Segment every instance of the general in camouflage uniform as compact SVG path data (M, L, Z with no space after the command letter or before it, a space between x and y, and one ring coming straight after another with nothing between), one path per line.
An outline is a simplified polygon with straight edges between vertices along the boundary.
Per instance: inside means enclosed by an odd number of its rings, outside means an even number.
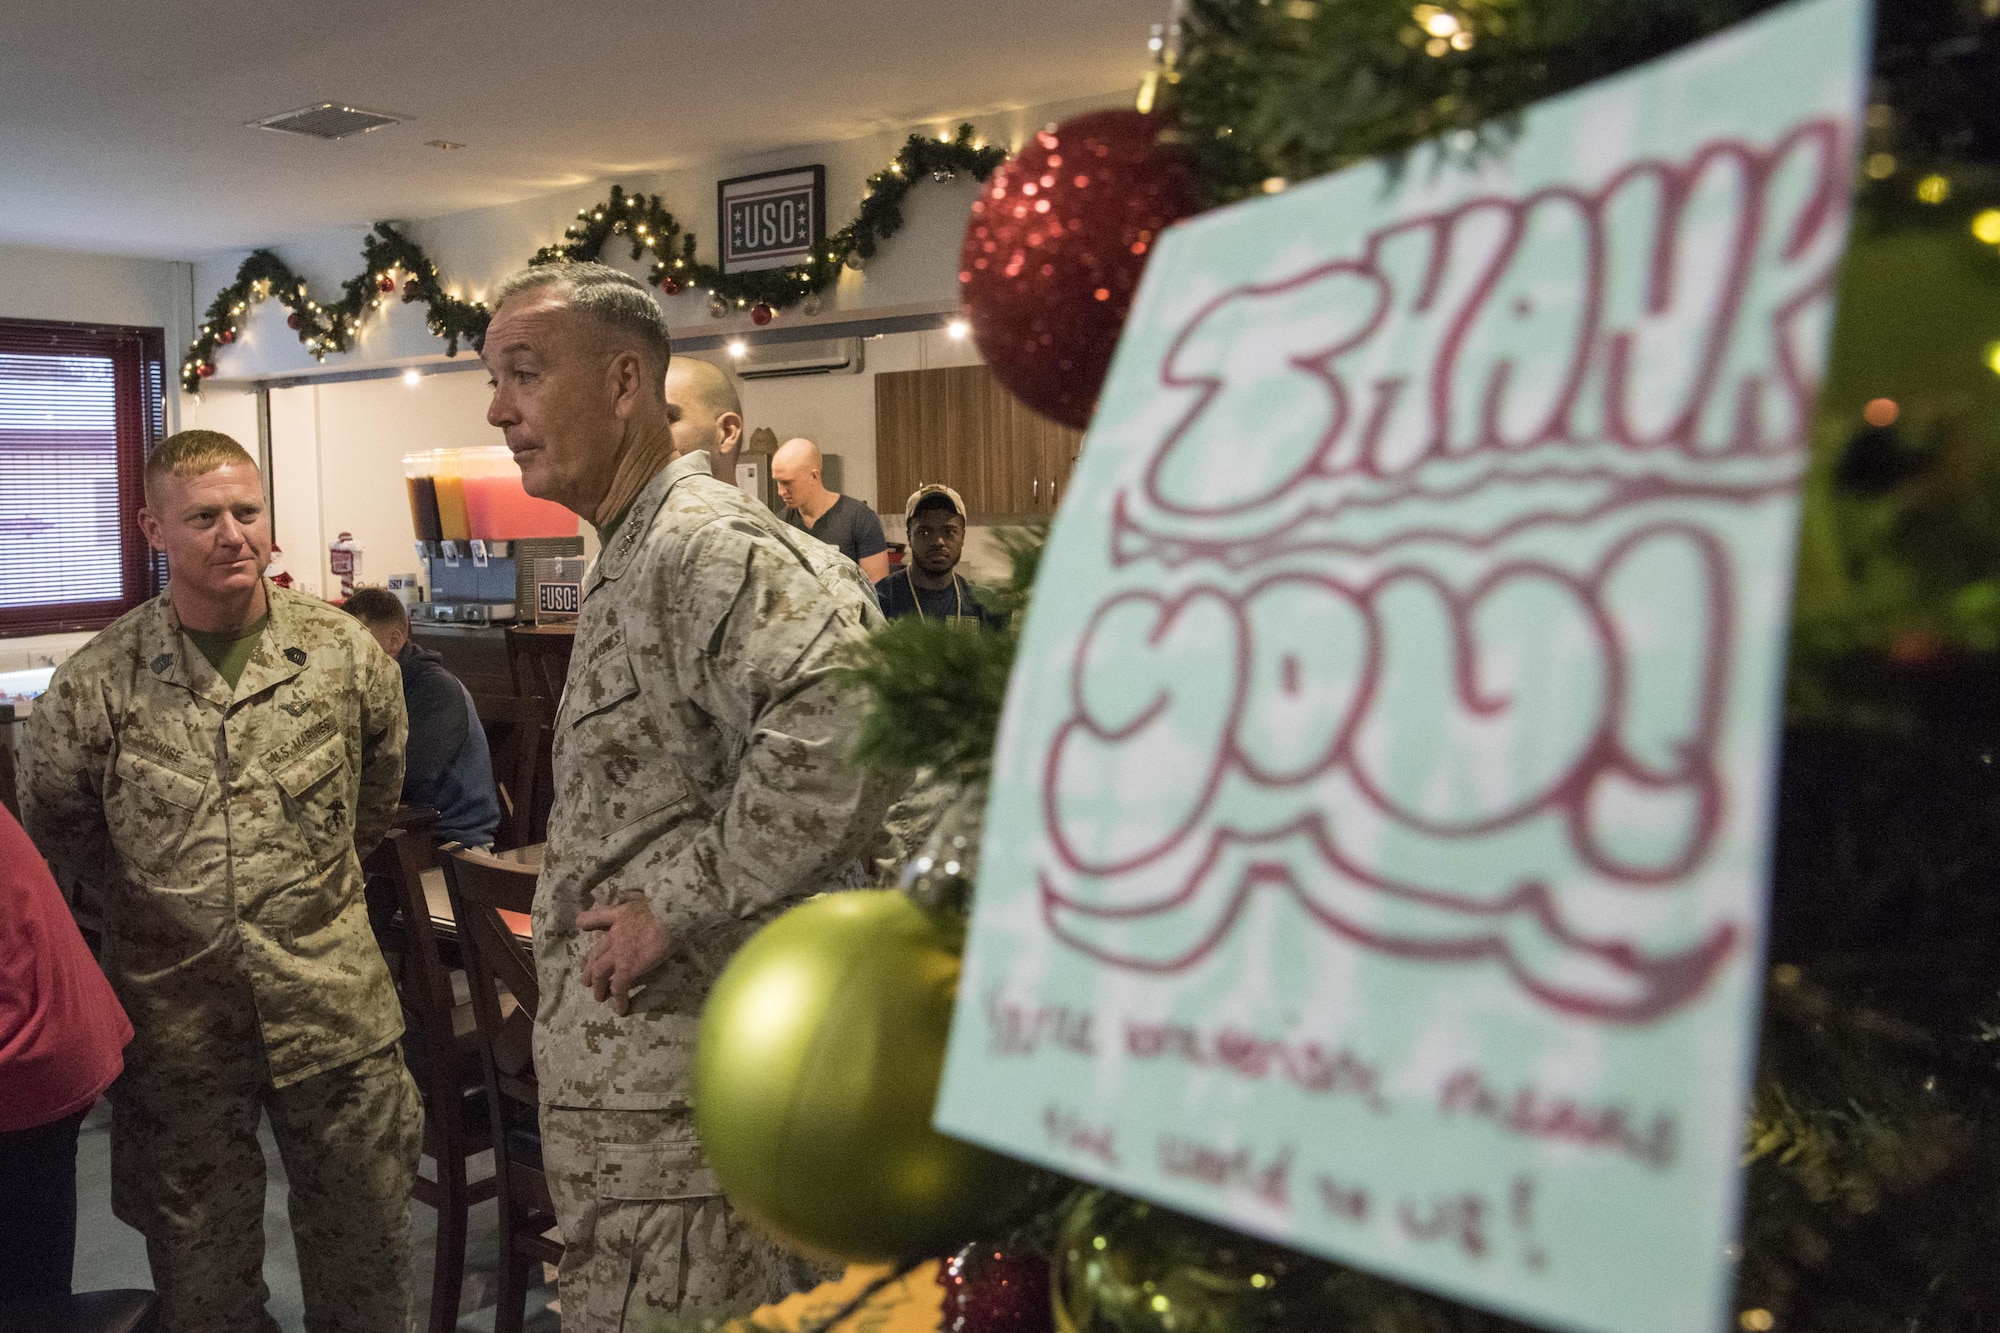
M257 1122L267 1111L287 1170L308 1329L316 1333L400 1333L410 1321L408 1194L421 1139L421 1106L395 1044L403 1026L393 984L366 921L358 852L384 834L400 790L406 726L398 671L359 623L323 602L262 582L269 528L261 513L240 524L269 617L233 688L184 630L174 588L123 617L61 666L27 724L32 757L24 821L44 855L68 872L103 918L103 965L135 1029L123 1077L111 1088L113 1211L144 1235L167 1333L275 1331L262 1278L265 1179ZM242 505L262 504L253 463L232 461ZM190 594L205 571L185 572L168 545L171 577ZM191 451L212 461L220 446Z
M759 925L809 894L835 886L880 825L893 791L846 762L863 703L831 674L839 654L882 620L856 567L834 550L788 531L765 507L711 476L705 452L674 454L662 431L564 435L574 423L538 417L537 394L566 372L563 358L605 331L572 308L551 346L512 312L552 293L517 279L502 284L483 354L499 385L488 419L508 432L531 491L561 500L598 523L605 545L588 579L554 742L555 801L533 918L541 996L535 1046L545 1166L566 1244L561 1276L565 1330L598 1333L643 1328L646 1312L774 1300L815 1276L731 1211L701 1153L688 1104L700 1009L721 966ZM592 954L604 948L606 909L639 901L666 930L671 951L632 988L629 1013L609 1002ZM624 451L657 450L647 469L623 463L608 492L570 491L533 450L587 449L606 439ZM575 264L556 269L600 288L629 283L637 299L612 293L659 326L652 364L665 365L664 321L639 284L616 272ZM641 385L641 421L660 409L656 377ZM536 377L515 389L515 355L531 355ZM566 279L550 274L531 281L550 286L559 313ZM597 362L583 360L585 388L605 381Z

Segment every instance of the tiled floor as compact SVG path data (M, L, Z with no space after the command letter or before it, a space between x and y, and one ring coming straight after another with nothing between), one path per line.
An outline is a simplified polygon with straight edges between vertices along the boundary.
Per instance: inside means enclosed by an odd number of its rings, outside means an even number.
M111 1214L109 1176L109 1107L101 1101L85 1122L78 1148L79 1221L75 1281L76 1290L152 1286L143 1239ZM271 1293L269 1309L284 1333L303 1333L303 1314L296 1256L286 1211L287 1187L283 1169L267 1126L262 1133L269 1178L265 1214L266 1245L265 1278ZM466 1274L457 1328L464 1333L492 1333L498 1246L496 1205L489 1201L472 1209L467 1246ZM412 1204L417 1330L428 1328L430 1287L434 1257L435 1216L430 1207ZM524 1333L555 1333L562 1323L556 1310L548 1307L556 1295L552 1284L532 1292ZM490 1170L475 1161L475 1175Z

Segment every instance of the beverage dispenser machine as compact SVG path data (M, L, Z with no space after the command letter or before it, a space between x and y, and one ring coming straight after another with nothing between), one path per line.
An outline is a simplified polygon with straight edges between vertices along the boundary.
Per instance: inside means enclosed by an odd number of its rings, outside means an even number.
M412 607L412 619L441 623L481 624L534 619L536 561L550 557L581 556L584 550L576 515L557 504L528 496L510 450L498 446L436 450L406 455L403 461L410 506L428 598Z

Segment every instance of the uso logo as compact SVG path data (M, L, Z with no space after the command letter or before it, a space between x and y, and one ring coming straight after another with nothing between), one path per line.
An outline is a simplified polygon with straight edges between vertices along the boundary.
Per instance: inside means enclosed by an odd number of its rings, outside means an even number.
M577 614L580 609L580 584L573 582L545 582L537 585L538 595L538 612L543 615L560 614Z
M726 274L794 265L810 257L812 247L824 238L824 169L819 165L726 180L718 183L718 226L722 241L721 267Z

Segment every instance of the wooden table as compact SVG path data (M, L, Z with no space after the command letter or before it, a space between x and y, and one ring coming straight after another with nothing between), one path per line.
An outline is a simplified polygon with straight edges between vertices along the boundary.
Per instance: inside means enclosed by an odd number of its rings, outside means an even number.
M442 942L457 943L456 923L442 869L435 867L423 872L422 881L433 930ZM494 859L518 864L538 870L542 863L545 843L491 854ZM525 914L502 910L500 914L518 940L531 942L531 919Z

